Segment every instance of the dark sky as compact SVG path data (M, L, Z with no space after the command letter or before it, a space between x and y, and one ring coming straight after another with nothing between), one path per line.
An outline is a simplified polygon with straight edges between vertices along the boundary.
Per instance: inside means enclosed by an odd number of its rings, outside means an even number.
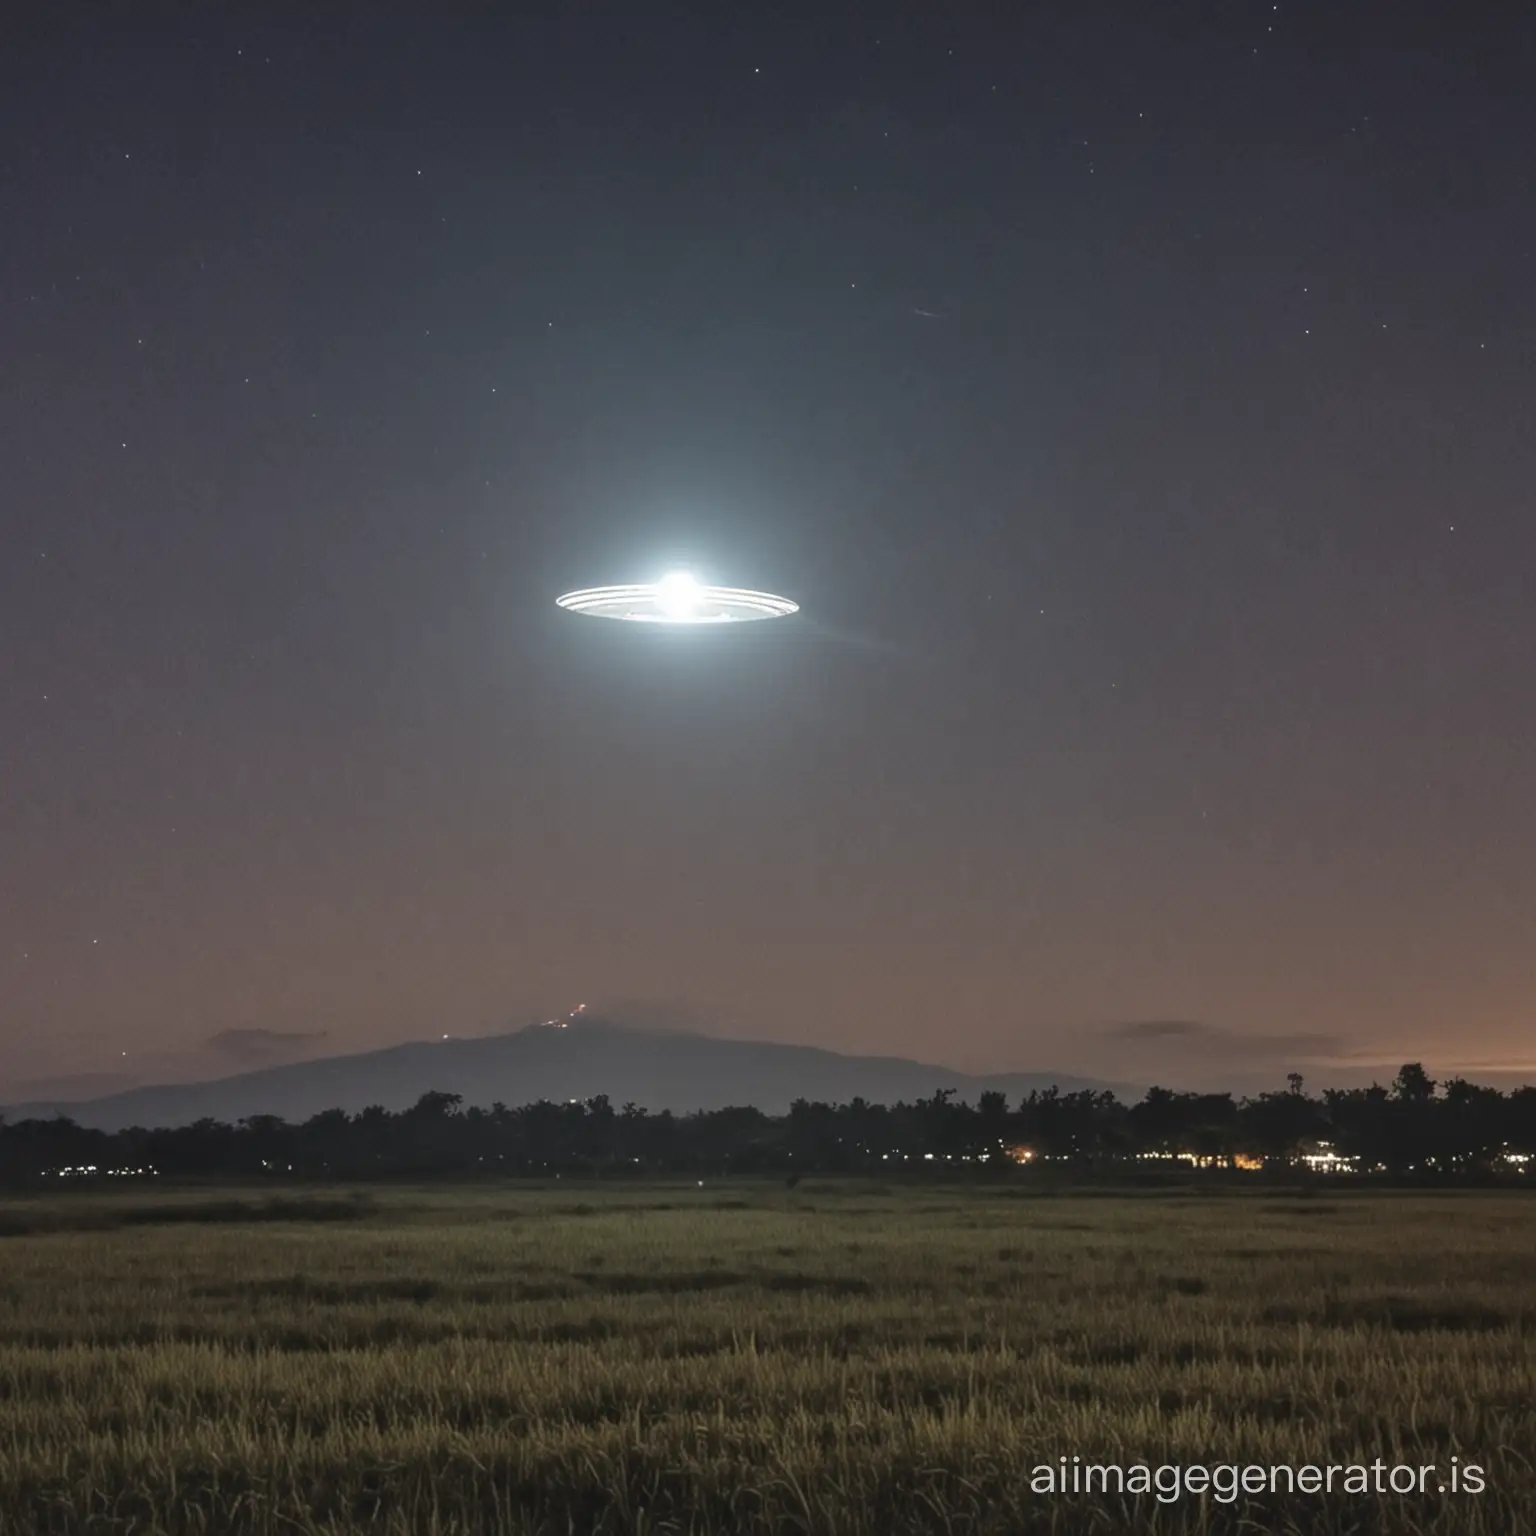
M5 24L0 73L0 1089L232 1070L252 1060L513 1027L582 1001L728 1033L991 1067L1234 1084L1413 1058L1474 1073L1536 1064L1536 288L1536 24L1515 7L1391 4L637 5L37 7ZM663 633L567 616L552 601L569 587L652 578L672 565L797 598L801 617L722 633Z

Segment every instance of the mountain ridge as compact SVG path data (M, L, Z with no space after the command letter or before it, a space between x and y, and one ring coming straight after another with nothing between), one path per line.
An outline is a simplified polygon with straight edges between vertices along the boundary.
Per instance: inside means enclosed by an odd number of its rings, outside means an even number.
M899 1057L850 1055L815 1046L728 1039L680 1030L635 1028L608 1020L583 1017L486 1036L411 1042L360 1053L265 1067L201 1082L136 1087L80 1101L37 1100L4 1108L7 1121L65 1115L82 1126L111 1131L131 1126L170 1127L208 1118L231 1123L256 1114L275 1114L296 1122L335 1107L353 1114L375 1103L393 1111L408 1107L427 1091L459 1093L467 1107L608 1096L616 1104L634 1102L649 1111L683 1113L743 1104L782 1114L796 1097L840 1103L855 1097L885 1103L927 1097L945 1088L971 1102L983 1091L1003 1091L1010 1099L1054 1085L1065 1091L1111 1089L1118 1085L1074 1075L1048 1072L973 1074Z

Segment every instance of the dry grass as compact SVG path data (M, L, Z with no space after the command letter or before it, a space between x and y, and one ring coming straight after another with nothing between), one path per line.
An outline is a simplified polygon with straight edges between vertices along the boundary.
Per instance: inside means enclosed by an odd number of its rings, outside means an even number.
M1531 1530L1536 1502L1533 1204L1513 1195L1018 1199L1003 1191L690 1185L628 1190L399 1191L354 1204L344 1194L266 1206L257 1197L68 1199L0 1207L0 1368L0 1531L266 1532L966 1532L1087 1531L1504 1532ZM1232 1504L1031 1493L1030 1470L1063 1455L1127 1463L1483 1463L1489 1484L1482 1495L1281 1495Z

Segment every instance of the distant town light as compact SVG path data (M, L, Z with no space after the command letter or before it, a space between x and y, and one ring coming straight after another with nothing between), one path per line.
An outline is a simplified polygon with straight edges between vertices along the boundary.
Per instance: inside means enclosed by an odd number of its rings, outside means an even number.
M1356 1157L1337 1154L1330 1142L1320 1141L1314 1144L1313 1150L1302 1153L1300 1160L1307 1167L1319 1172L1329 1173L1352 1172L1356 1171L1358 1161Z

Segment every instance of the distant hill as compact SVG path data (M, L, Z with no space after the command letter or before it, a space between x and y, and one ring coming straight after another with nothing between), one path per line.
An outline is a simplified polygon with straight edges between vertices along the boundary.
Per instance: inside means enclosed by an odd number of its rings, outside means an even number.
M112 1131L129 1126L170 1127L208 1118L230 1123L255 1114L274 1114L296 1122L333 1107L353 1113L373 1104L400 1111L431 1090L461 1094L466 1106L583 1099L606 1093L617 1108L630 1101L652 1112L669 1109L676 1113L747 1105L782 1114L796 1098L842 1103L859 1096L875 1104L914 1100L947 1088L969 1102L986 1090L1002 1091L1012 1100L1054 1084L1065 1092L1112 1085L1051 1073L976 1076L900 1058L852 1056L812 1047L714 1038L693 1033L635 1029L585 1016L562 1025L538 1025L498 1036L414 1043L382 1050L273 1067L202 1083L138 1088L82 1102L36 1102L6 1108L7 1121L64 1114L85 1126Z

